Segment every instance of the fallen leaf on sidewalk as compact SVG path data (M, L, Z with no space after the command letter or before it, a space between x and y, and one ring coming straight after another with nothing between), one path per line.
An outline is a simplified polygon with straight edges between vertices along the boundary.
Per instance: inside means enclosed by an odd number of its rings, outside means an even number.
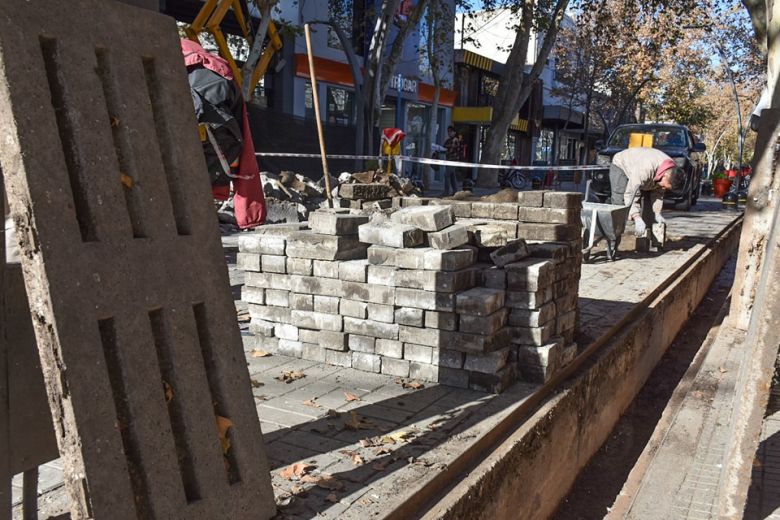
M293 495L298 496L305 496L306 494L306 490L303 486L297 485L293 485L290 491Z
M374 453L377 457L382 455L391 453L391 450L385 447L379 447L375 448Z
M124 173L121 173L121 177L120 178L121 182L125 187L129 189L133 187L134 186L134 182L133 178L128 175Z
M165 398L166 403L170 403L172 401L173 397L173 391L171 386L165 381L163 381L163 386Z
M279 474L281 477L287 480L295 480L299 479L303 480L302 477L306 476L309 471L316 467L310 464L298 462L291 465L282 470Z
M264 357L268 357L272 355L272 354L268 352L261 349L253 349L250 354L251 357L255 358Z
M359 442L362 447L372 447L379 446L381 443L375 438L364 438L366 439L361 439Z
M720 368L718 369L721 374L728 372L728 370L722 367L718 367Z
M264 386L264 383L261 382L255 379L251 378L250 380L252 388L258 388Z
M313 398L308 400L303 401L303 405L311 407L316 408L322 408L320 407L322 406L315 402L317 398Z
M357 401L361 401L359 397L349 392L344 392L345 398L347 402Z
M283 371L281 375L276 377L277 380L282 381L289 384L296 380L306 377L305 373L301 371Z
M400 385L405 389L409 389L418 390L424 388L424 385L418 381L414 380L410 381L407 381L402 378L398 378L393 382Z
M345 486L343 482L339 480L335 477L329 474L323 473L319 477L316 483L317 486L321 488L336 491L343 490Z
M331 409L328 409L326 413L327 416L332 418L336 418L340 417L340 413L335 410Z
M333 503L337 503L339 500L337 496L333 493L332 493L328 495L327 495L325 499L330 502Z
M361 465L365 463L364 459L361 456L358 452L350 450L341 450L338 452L350 458L354 465Z
M218 434L224 456L229 452L231 445L230 440L228 436L228 430L234 425L230 419L217 415L215 417L218 430Z
M384 444L394 444L410 440L411 433L406 431L400 431L382 437L380 441Z
M362 420L360 416L356 412L352 411L350 419L344 421L345 428L349 430L356 431L363 429L373 429L374 425L370 421L366 421Z

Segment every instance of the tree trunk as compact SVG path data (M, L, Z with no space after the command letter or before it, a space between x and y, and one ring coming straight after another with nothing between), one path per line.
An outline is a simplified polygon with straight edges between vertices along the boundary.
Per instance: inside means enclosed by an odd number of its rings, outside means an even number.
M373 155L374 145L373 133L376 123L377 111L381 109L380 91L384 79L382 73L382 62L389 32L391 22L397 10L401 0L382 0L380 14L377 18L365 63L365 69L363 87L363 110L366 135L367 151L369 155Z
M428 126L428 133L426 145L424 153L424 157L428 158L432 156L432 148L438 124L438 111L441 89L441 76L439 68L440 64L436 57L434 45L434 40L435 36L438 32L438 20L441 14L438 1L434 0L428 7L428 36L426 44L426 49L431 69L431 73L434 84L434 92L431 109L431 115ZM429 189L432 175L432 169L430 165L424 165L423 172L423 184L426 191Z
M529 75L525 75L524 71L535 6L535 0L525 0L522 10L521 22L499 84L494 104L493 116L487 134L481 160L482 164L498 164L501 150L509 128L523 104L528 98L545 65L553 46L563 16L569 0L557 0L553 15L544 37L542 46ZM489 169L480 169L477 180L477 185L483 187L497 187L497 170Z
M362 108L364 103L363 88L363 78L360 67L360 63L352 45L343 29L333 20L326 21L312 21L311 24L322 24L327 25L333 29L339 40L340 44L346 55L350 68L352 74L355 94L356 120L355 128L356 132L355 141L355 155L363 154L365 134L364 115ZM361 160L355 159L355 170L360 169Z
M382 68L382 73L383 77L388 78L392 75L402 55L404 43L410 31L418 26L424 12L430 0L418 0L408 20L398 32L392 44L390 51L384 61ZM381 107L389 89L390 81L384 81L380 86L379 103Z

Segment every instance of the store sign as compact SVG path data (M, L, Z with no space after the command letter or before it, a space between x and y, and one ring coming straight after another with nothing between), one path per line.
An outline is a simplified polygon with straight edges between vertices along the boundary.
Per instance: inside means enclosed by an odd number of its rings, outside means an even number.
M390 86L391 90L394 90L409 93L416 94L418 86L417 81L403 77L403 76L399 74L391 77Z

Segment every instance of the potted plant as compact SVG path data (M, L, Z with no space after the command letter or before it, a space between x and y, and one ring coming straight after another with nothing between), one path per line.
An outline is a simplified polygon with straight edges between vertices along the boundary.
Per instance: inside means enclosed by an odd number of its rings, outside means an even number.
M713 188L714 196L718 198L722 198L729 191L731 187L732 181L725 172L721 171L713 174Z

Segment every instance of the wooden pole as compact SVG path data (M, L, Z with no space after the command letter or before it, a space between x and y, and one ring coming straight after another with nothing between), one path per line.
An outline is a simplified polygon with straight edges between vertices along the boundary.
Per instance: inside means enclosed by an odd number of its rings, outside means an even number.
M310 76L312 87L312 94L315 112L315 116L318 134L323 171L325 181L326 191L329 207L333 207L330 178L326 156L326 152L319 102L316 76L314 62L314 57L312 51L310 28L308 23L304 25Z

